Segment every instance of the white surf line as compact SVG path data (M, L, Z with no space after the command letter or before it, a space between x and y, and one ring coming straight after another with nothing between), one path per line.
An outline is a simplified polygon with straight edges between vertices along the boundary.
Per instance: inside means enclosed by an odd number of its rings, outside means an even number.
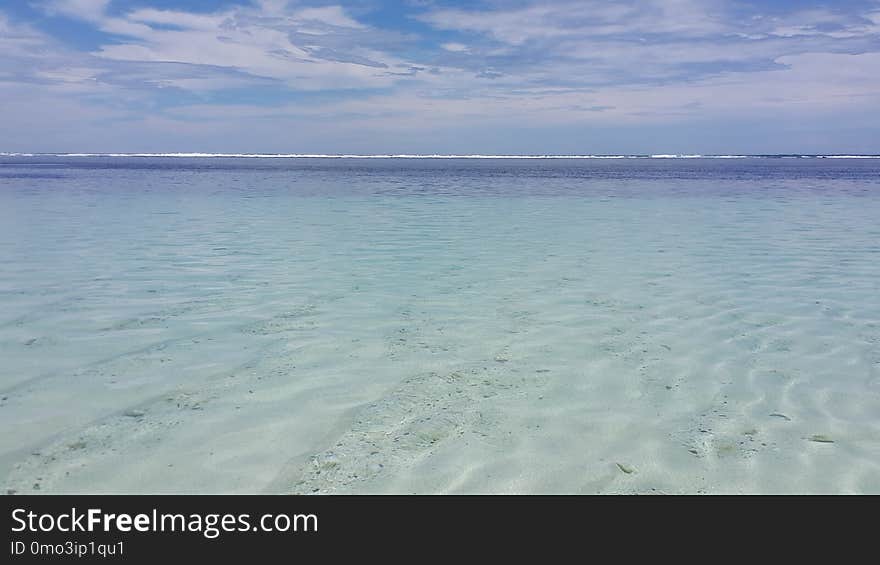
M261 153L88 153L26 153L0 152L0 157L43 157L86 158L91 157L114 158L219 158L298 159L720 159L743 159L752 158L775 159L787 158L810 159L880 159L880 155L852 155L838 154L818 155L782 154L752 154L732 155L710 154L642 154L609 155L603 154L573 155L494 155L472 154L283 154Z

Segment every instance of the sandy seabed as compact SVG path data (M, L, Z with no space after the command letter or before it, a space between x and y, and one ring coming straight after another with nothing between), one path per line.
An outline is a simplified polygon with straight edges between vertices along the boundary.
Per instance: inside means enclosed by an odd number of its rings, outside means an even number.
M677 180L673 198L634 192L621 180L597 194L507 198L456 194L305 197L281 189L289 179L222 172L110 171L79 173L77 190L5 190L3 194L0 294L0 477L7 492L531 493L880 493L880 227L880 194L774 192L758 195L739 192L706 195ZM358 181L391 186L412 179L387 174ZM109 193L108 187L138 183L142 189ZM504 182L573 182L555 177ZM341 182L325 171L314 182ZM241 185L270 187L255 192L237 190ZM46 177L39 186L70 181ZM154 189L178 184L188 190Z

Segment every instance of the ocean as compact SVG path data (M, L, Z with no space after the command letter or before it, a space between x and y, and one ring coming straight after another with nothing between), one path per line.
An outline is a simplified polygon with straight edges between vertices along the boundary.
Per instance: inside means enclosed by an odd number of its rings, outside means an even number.
M0 471L5 492L36 493L880 493L880 158L375 158L47 155L5 155L0 158Z

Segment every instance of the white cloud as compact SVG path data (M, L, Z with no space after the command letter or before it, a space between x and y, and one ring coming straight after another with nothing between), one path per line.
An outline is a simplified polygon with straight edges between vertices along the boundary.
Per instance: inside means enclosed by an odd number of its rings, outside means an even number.
M215 15L195 14L179 11L148 9L139 9L127 14L126 19L132 22L147 24L156 24L172 26L192 30L211 31L216 30L225 18L222 16ZM149 32L151 29L137 28Z
M629 33L674 33L680 36L703 35L726 32L728 28L717 13L718 9L715 2L702 2L695 0L643 0L632 2L604 2L592 0L538 3L514 10L486 10L440 9L429 11L418 18L440 29L482 33L502 42L516 45L533 40L564 37L590 37Z
M315 90L333 88L388 87L409 71L412 63L364 45L370 43L369 28L349 16L340 6L308 7L291 7L285 2L263 1L255 7L240 6L209 14L142 8L117 16L107 15L107 2L94 0L56 0L43 6L48 12L88 20L100 30L123 38L103 46L93 55L108 61L135 63L169 63L208 66L251 75L259 80L268 79L281 81L294 90ZM221 88L226 85L218 78L190 80L180 76L154 82L186 89Z
M326 6L318 8L307 8L296 11L292 14L292 18L296 20L309 21L315 21L326 24L331 26L347 28L362 29L366 27L348 16L340 6Z
M23 25L14 26L4 14L0 11L0 63L6 61L8 67L15 58L24 56L33 57L38 57L38 48L46 42L47 38L30 27Z
M466 52L470 49L467 46L461 43L453 42L449 42L441 44L441 48L451 52L455 52L458 53L462 52Z
M62 15L78 19L90 21L97 21L104 17L107 8L112 0L47 0L41 6L51 15Z

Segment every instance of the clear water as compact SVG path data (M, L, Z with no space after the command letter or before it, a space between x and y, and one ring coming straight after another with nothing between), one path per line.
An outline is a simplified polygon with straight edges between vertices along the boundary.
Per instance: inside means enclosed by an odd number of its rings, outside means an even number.
M880 159L494 160L116 158L0 157L0 472L4 488L20 492L122 492L519 493L880 492Z

